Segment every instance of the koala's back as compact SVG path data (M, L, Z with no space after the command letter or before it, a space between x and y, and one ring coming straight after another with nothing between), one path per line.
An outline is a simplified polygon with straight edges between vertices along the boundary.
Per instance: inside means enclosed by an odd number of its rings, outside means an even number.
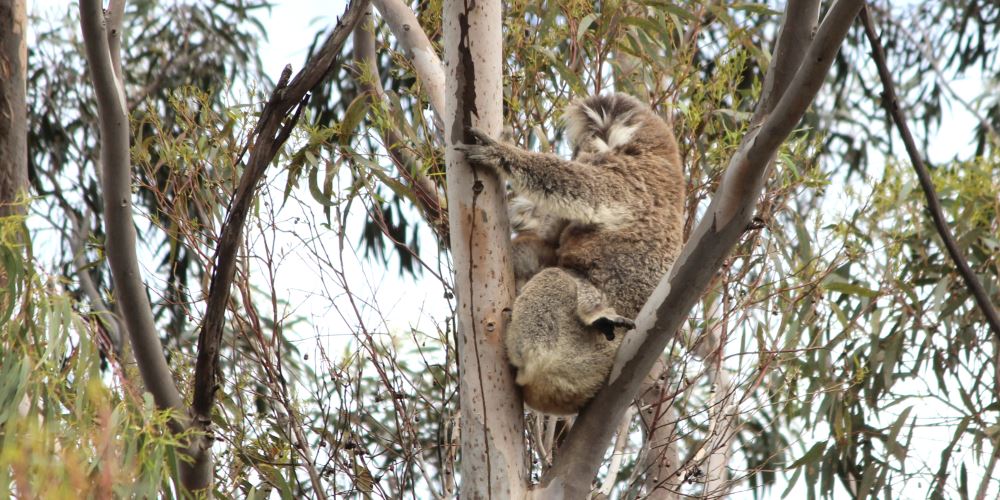
M634 318L662 276L668 271L681 248L685 185L676 141L668 124L646 106L630 96L617 94L587 98L572 105L567 112L569 137L574 153L572 161L502 146L489 150L467 148L472 158L509 172L516 191L536 202L540 212L565 225L544 225L560 231L555 249L556 267L546 268L531 276L550 256L534 249L533 240L514 240L524 253L535 253L534 259L520 258L515 251L515 265L522 263L529 277L515 300L510 326L505 341L511 362L517 369L517 383L523 387L526 404L547 413L566 414L578 412L604 385L626 329L622 320ZM597 308L594 300L581 300L581 295L601 298ZM606 335L609 321L614 335Z
M663 275L667 272L679 253L683 239L684 185L679 156L672 131L657 117L663 129L650 131L661 136L662 148L651 151L630 151L579 159L594 163L604 163L620 182L614 187L627 211L617 223L600 225L573 223L563 230L558 248L558 266L580 272L609 296L615 308L625 316L634 317Z

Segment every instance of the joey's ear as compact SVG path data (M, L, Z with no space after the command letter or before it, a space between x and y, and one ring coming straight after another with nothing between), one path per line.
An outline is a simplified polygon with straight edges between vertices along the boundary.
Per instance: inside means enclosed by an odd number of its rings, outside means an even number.
M604 334L607 340L611 341L615 339L615 328L619 327L623 327L629 330L634 329L635 325L634 321L628 318L615 314L612 309L594 319L590 324Z

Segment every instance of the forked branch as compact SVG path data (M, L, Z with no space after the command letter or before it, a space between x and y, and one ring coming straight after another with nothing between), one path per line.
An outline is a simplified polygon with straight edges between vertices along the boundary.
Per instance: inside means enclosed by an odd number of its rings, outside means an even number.
M225 322L225 313L235 272L238 250L243 238L243 229L255 194L268 166L290 135L302 113L308 100L307 93L329 75L348 36L360 20L367 6L366 1L353 1L317 53L308 60L301 71L291 79L291 66L286 66L259 119L250 139L253 143L244 171L240 178L225 221L222 226L214 259L215 264L209 288L206 310L198 340L198 353L193 384L192 416L194 426L207 435L214 405L220 346ZM195 450L198 459L210 457L211 440L203 440L201 449ZM201 486L208 487L210 478L201 478ZM319 484L313 484L318 495L323 495Z

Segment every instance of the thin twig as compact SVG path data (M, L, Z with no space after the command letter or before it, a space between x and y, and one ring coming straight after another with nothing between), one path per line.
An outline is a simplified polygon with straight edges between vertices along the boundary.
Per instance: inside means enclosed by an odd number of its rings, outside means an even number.
M943 242L949 255L952 259L995 335L1000 336L1000 317L991 302L988 294L960 251L952 233L945 220L942 209L928 170L922 159L906 122L895 92L893 81L885 60L884 50L878 39L869 11L866 7L861 14L866 34L872 48L872 55L883 85L882 103L894 122L903 141L924 193L933 223Z
M292 78L290 66L286 66L249 139L253 144L221 230L214 258L215 265L209 288L202 328L199 334L191 410L195 427L208 434L217 386L219 353L225 321L225 314L235 273L238 251L243 239L244 226L257 189L270 163L291 134L308 101L308 92L329 75L348 36L360 20L367 7L367 1L357 0L349 4L342 19L338 22L319 51L304 64L303 69ZM210 456L210 442L206 440L201 444L206 447L195 451L201 458Z

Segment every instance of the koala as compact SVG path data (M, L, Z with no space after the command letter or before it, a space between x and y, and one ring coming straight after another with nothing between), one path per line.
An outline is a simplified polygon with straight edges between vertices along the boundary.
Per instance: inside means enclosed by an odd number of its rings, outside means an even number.
M515 291L518 296L527 281L544 268L557 265L556 250L561 232L569 222L542 212L534 203L522 196L514 196L508 200L508 211L511 228L517 234L512 240L512 257L515 280Z
M511 203L512 220L520 230L512 242L515 280L518 288L505 341L510 362L517 369L516 382L523 388L524 400L532 408L550 414L576 414L605 383L624 333L634 326L632 320L679 253L682 242L685 187L678 149L671 127L650 108L633 97L621 93L594 96L574 102L565 113L568 140L572 148L571 161L554 155L529 152L494 140L475 128L467 130L474 142L456 146L473 166L493 169L510 182L518 196Z

